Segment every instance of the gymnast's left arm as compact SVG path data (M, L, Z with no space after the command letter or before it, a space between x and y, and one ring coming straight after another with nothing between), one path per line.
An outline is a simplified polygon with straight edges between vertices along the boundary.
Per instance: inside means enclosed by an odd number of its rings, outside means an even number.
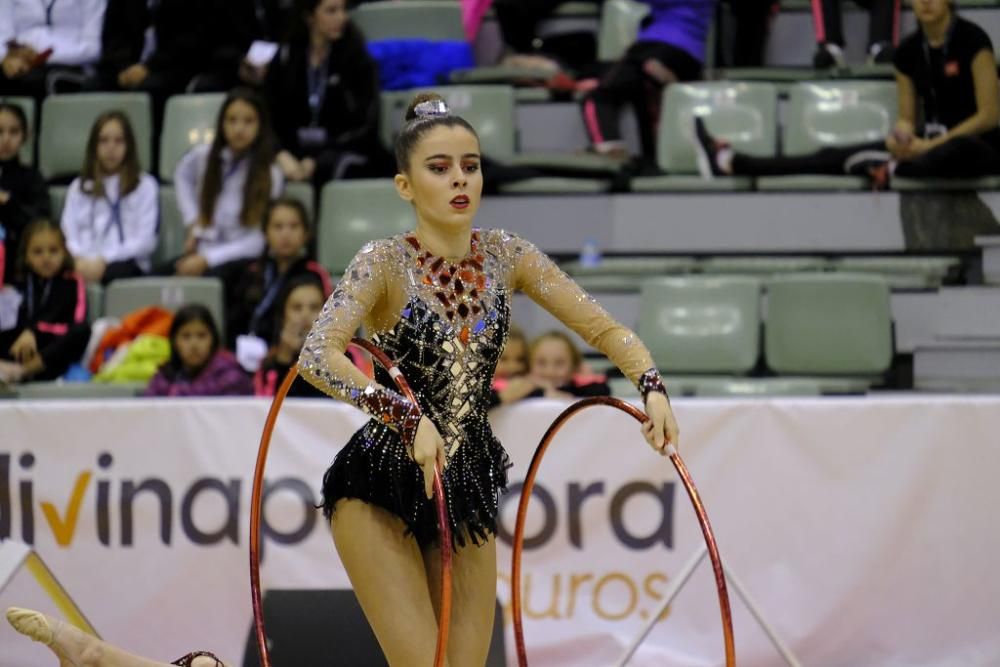
M513 286L525 293L606 356L639 388L649 420L642 427L643 436L656 451L666 454L666 443L679 446L679 430L670 405L665 388L648 350L635 333L615 320L600 304L583 290L546 255L528 241L513 235L509 241L514 263Z

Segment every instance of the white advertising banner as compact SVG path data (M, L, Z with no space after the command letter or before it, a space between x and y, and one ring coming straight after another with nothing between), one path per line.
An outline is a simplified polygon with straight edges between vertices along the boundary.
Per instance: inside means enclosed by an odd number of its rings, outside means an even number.
M675 407L682 430L681 450L708 508L725 562L744 584L760 611L806 667L1000 665L1000 535L994 514L1000 505L1000 397L894 397L872 399L676 400ZM268 405L262 400L0 402L0 537L31 543L104 638L164 662L201 647L217 651L234 665L241 663L251 616L248 577L249 497L258 442ZM551 448L541 468L527 526L523 591L528 656L533 667L608 667L660 607L667 586L703 541L693 511L670 463L649 451L630 416L597 406L570 421ZM290 401L280 416L266 474L262 579L265 588L350 588L321 515L315 508L323 470L365 416L333 401ZM723 666L723 643L714 583L706 560L662 618L630 664L638 666ZM565 403L537 400L496 412L494 427L513 458L512 489L517 492L538 440ZM749 667L781 665L782 660L731 587L738 665ZM4 623L0 629L0 667L38 667L54 664L44 648L21 639ZM501 511L498 598L509 606L510 550L518 496L511 493ZM54 608L29 576L17 576L0 594L0 604ZM508 616L506 648L509 664L516 664Z

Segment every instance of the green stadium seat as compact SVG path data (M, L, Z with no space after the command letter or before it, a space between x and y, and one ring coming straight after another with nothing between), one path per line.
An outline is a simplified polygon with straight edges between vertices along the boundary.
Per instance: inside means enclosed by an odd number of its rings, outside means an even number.
M100 114L113 110L122 110L129 119L135 134L140 165L146 171L151 170L152 126L151 101L145 93L79 93L75 94L51 95L43 101L38 166L43 176L48 179L61 178L78 175L83 165L86 146L93 123Z
M696 154L693 141L694 116L703 117L709 131L732 145L735 150L761 157L775 156L777 132L777 88L769 83L712 82L692 84L674 84L665 88L661 109L657 150L657 163L661 169L668 173L668 177L643 177L632 179L632 190L647 192L663 189L700 190L749 190L752 184L749 177L722 177L706 180L690 177L698 172ZM673 188L669 185L672 180L677 183Z
M49 185L48 189L53 222L60 222L68 191L68 186L56 185Z
M721 256L705 258L700 264L701 271L706 274L731 274L765 276L791 272L822 271L828 268L828 262L824 257L808 256L780 257L754 256L746 256L730 257Z
M165 106L163 126L160 138L159 173L162 182L172 181L177 164L185 153L196 145L211 143L214 139L218 115L226 96L221 93L194 94L176 95L169 98Z
M640 399L640 394L637 388L628 378L620 377L614 377L607 380L612 396L623 399Z
M87 283L86 288L87 308L87 318L89 323L93 324L99 317L103 316L103 297L104 289L100 284L94 283Z
M33 166L35 162L34 155L35 136L34 131L36 104L34 98L30 97L10 96L0 96L0 102L17 106L23 110L28 124L25 141L19 153L19 158L22 164Z
M217 277L143 277L117 280L108 285L105 291L104 308L104 315L120 318L138 309L152 305L158 305L173 312L186 304L196 303L204 305L212 314L224 338L223 284Z
M802 83L792 87L783 128L783 145L785 154L794 156L809 154L824 148L847 146L875 142L884 139L894 126L897 115L896 85L892 82L874 81L825 81ZM870 187L868 179L844 174L835 176L808 175L761 177L756 180L759 190L861 190Z
M391 179L333 181L325 185L321 193L320 219L317 228L318 261L338 277L361 247L370 240L387 237L414 229L415 217L412 205L400 198Z
M657 367L667 375L681 373L715 373L738 374L749 372L756 365L760 350L760 282L756 278L741 276L721 276L715 277L693 276L654 278L643 282L640 294L640 313L637 332L649 348Z
M765 330L765 356L768 366L777 373L784 375L853 376L859 378L876 378L889 369L893 355L892 327L888 285L880 275L837 273L800 273L775 276L766 283L767 311Z
M177 204L175 191L172 185L161 185L158 193L159 201L159 212L158 243L154 258L154 263L166 262L179 257L183 254L187 231Z
M461 16L461 9L459 3L445 2L430 0L409 0L405 2L366 3L351 12L351 19L369 41L391 39L417 39L466 41Z
M800 175L778 176L767 176L757 177L755 183L758 191L810 192L849 191L855 192L870 189L872 185L870 179L864 176L846 175L825 175L804 174Z
M600 28L598 34L598 61L603 62L612 62L620 59L628 48L636 41L642 21L649 13L649 6L633 0L605 0L602 6Z
M860 273L872 273L881 275L892 289L927 289L940 287L949 275L961 267L961 259L957 257L890 256L882 257L847 257L834 258L831 263L833 270Z
M316 219L315 210L315 193L312 184L307 182L285 182L284 195L292 198L300 202L304 205L309 216L309 221L314 224Z

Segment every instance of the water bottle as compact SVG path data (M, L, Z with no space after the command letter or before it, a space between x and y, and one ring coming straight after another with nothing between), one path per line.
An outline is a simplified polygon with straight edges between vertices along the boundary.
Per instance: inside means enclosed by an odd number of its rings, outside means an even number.
M593 238L587 238L584 242L580 252L579 261L580 266L584 268L593 268L599 265L601 261L601 252L597 240Z

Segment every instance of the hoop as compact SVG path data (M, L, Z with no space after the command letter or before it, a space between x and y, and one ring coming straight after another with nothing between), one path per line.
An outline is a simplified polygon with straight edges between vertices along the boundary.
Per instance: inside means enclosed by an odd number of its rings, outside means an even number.
M593 397L578 401L562 412L545 433L536 449L524 481L519 502L512 551L511 597L516 647L519 667L528 666L524 641L521 605L521 559L528 505L540 463L551 441L569 418L587 408L598 405L604 405L618 409L630 415L642 424L649 418L635 406L613 397ZM703 533L717 586L722 620L727 667L735 667L735 652L732 625L732 617L725 577L716 542L706 511L689 473L677 450L672 444L667 444L667 451L689 495Z
M263 479L271 438L280 409L292 383L298 375L298 368L296 364L289 371L275 395L266 419L258 451L252 491L250 519L250 580L255 634L262 667L271 667L265 631L260 585L260 528L262 508ZM440 532L442 576L441 587L441 607L438 622L439 628L434 667L442 667L446 656L451 612L452 539L440 469L435 462L434 495ZM405 378L390 358L367 340L355 338L350 342L368 351L390 374L400 391L415 405L419 405Z

